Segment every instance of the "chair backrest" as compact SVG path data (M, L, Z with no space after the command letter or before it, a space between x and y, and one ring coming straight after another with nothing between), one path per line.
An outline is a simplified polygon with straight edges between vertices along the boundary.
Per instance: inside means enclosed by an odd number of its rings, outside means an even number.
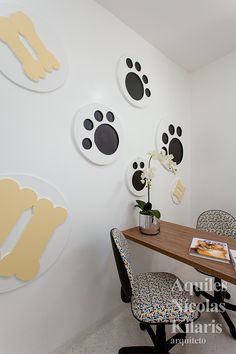
M132 290L133 274L130 262L130 254L127 241L121 231L116 228L114 228L113 230L112 228L110 235L111 235L111 239L113 251L120 280L121 284L122 290L127 298L131 299L132 294Z
M223 235L227 236L236 237L236 219L230 214L224 211L220 210L207 210L202 213L198 218L196 228L204 231L216 233L220 235Z

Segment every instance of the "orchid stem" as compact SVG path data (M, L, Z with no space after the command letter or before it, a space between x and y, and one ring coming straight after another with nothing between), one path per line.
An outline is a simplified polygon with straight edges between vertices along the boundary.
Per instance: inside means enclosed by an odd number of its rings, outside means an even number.
M148 189L148 203L150 203L150 188L149 183L147 187Z
M147 181L148 196L148 203L150 203L150 181ZM152 155L149 159L148 164L148 168L150 169L152 157Z

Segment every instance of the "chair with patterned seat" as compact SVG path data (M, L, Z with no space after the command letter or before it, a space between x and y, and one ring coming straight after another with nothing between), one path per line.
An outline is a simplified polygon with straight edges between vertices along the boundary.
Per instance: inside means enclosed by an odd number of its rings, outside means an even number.
M162 354L169 353L169 350L181 339L183 340L186 336L186 324L195 320L199 317L197 308L191 296L184 289L183 282L173 274L162 272L151 272L134 275L130 263L130 255L127 241L121 231L117 229L111 229L111 237L112 247L121 284L121 297L124 302L131 303L131 309L134 317L139 321L141 330L146 330L151 338L154 346L124 347L119 350L119 354L146 354L151 353ZM177 327L180 331L175 334L172 338L166 340L165 326L175 324L175 330ZM156 332L152 329L151 325L156 325Z
M231 237L236 237L236 219L232 215L225 211L219 210L206 210L198 216L196 227L197 229L211 233L217 233L215 234ZM224 304L226 309L236 311L236 306L232 304L225 302L225 299L229 300L232 297L222 284L222 280L216 277L214 279L214 296L194 286L194 291L197 296L201 295L208 299L211 304ZM234 339L236 339L236 329L234 325L227 312L225 311L220 312L229 328L231 334ZM197 269L195 269L199 272L210 277L212 276Z

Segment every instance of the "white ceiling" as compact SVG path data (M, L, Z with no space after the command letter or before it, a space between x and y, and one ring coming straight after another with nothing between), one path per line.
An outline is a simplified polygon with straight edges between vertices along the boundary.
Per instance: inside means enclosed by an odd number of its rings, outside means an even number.
M194 71L231 52L236 50L236 0L95 0L98 2L149 42L160 50L171 59L184 68L189 71Z

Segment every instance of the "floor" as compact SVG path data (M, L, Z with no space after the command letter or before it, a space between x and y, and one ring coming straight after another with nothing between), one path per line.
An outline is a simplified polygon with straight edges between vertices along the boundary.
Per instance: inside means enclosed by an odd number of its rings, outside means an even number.
M112 321L101 327L94 333L82 341L75 341L66 347L53 354L117 354L120 347L124 346L147 345L152 345L148 335L145 331L141 331L137 322L132 316L130 309L129 304L124 304L120 313L114 317ZM171 351L172 354L201 354L206 353L211 354L219 354L224 353L231 354L235 354L235 347L236 341L228 333L227 328L223 326L223 332L216 334L207 333L203 334L188 334L187 338L192 341L200 337L202 341L206 340L206 344L186 344L183 346L180 344L176 345ZM204 313L196 323L204 324L207 323L212 324L215 319L215 323L223 323L220 314ZM167 338L171 337L171 326L168 326L167 331ZM236 317L235 313L231 313L235 323L236 323Z

